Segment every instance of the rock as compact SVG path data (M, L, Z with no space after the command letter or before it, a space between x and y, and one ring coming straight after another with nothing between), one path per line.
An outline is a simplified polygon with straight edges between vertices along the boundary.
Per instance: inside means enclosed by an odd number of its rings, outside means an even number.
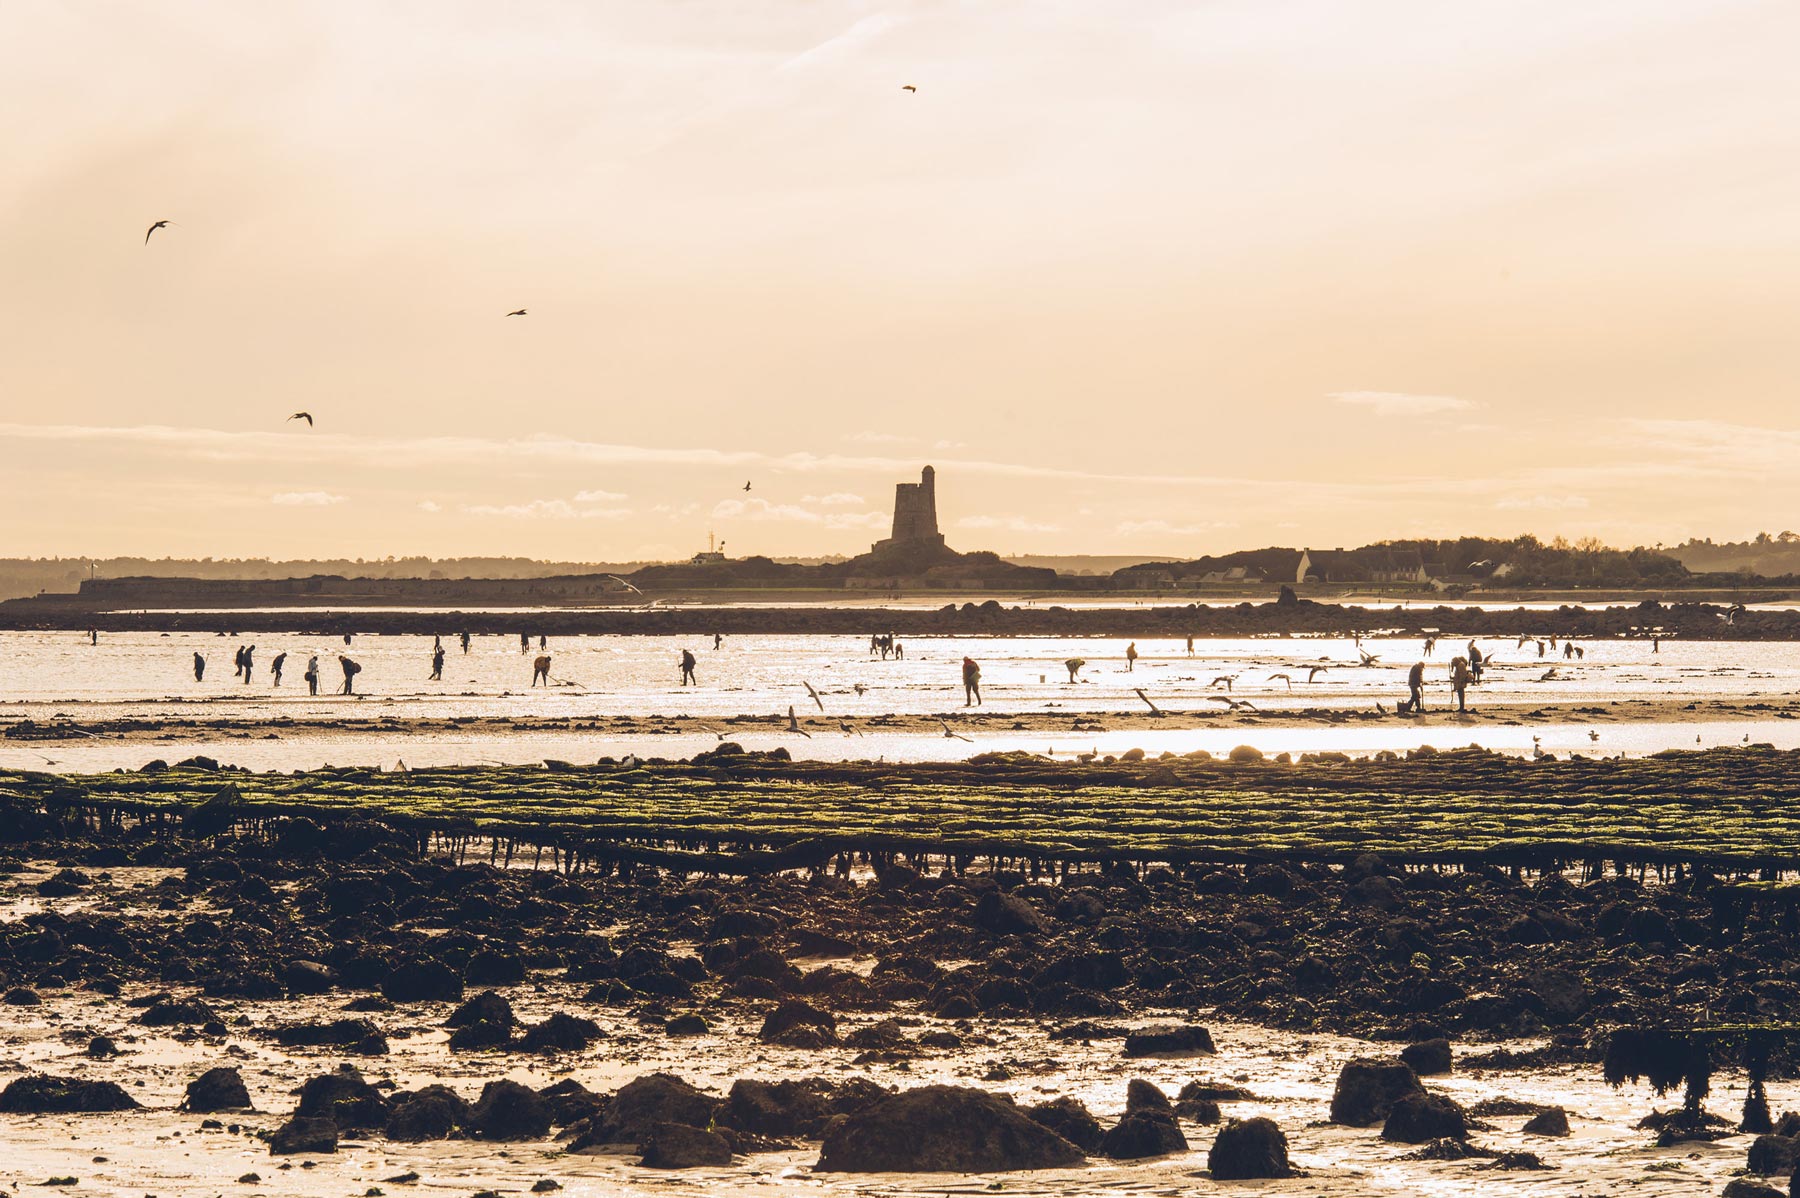
M1577 1018L1590 1006L1591 999L1579 977L1569 971L1557 969L1543 969L1530 974L1526 980L1527 988L1536 1000L1542 1017L1551 1024L1564 1024Z
M1288 1157L1288 1144L1284 1133L1270 1118L1259 1117L1246 1120L1230 1120L1219 1132L1209 1152L1208 1166L1214 1181L1284 1178L1294 1176Z
M1081 1149L1029 1117L1003 1098L970 1088L935 1085L894 1094L834 1125L826 1134L816 1172L989 1172L1063 1167L1078 1164L1085 1158Z
M1171 1111L1145 1107L1135 1110L1129 1109L1116 1125L1104 1134L1100 1147L1101 1154L1115 1160L1135 1160L1187 1151L1188 1145Z
M165 1000L158 1002L144 1010L135 1022L148 1027L173 1026L198 1026L218 1021L218 1014L204 1003L199 1001L183 1002Z
M676 1122L698 1127L709 1127L720 1104L676 1076L665 1073L654 1073L634 1079L616 1093L603 1112L571 1143L570 1151L615 1144L640 1145L653 1126L662 1122Z
M1539 1113L1526 1123L1522 1129L1523 1134L1551 1137L1568 1137L1571 1133L1566 1111L1560 1107L1553 1107Z
M1207 1028L1197 1025L1164 1025L1129 1033L1125 1039L1124 1056L1130 1058L1153 1056L1185 1056L1215 1053L1216 1048Z
M710 1032L710 1027L704 1018L696 1014L688 1013L671 1018L665 1025L665 1034L672 1037L683 1037L705 1035Z
M1463 1139L1468 1135L1467 1117L1455 1102L1439 1094L1422 1093L1403 1096L1392 1105L1381 1134L1385 1141L1418 1144L1442 1138Z
M358 1069L345 1065L332 1073L315 1076L302 1085L295 1113L297 1117L330 1119L337 1127L344 1129L377 1128L384 1125L390 1112L390 1103L384 1094L365 1081Z
M1152 1083L1143 1079L1132 1079L1128 1082L1126 1106L1126 1113L1148 1112L1172 1117L1174 1112L1168 1097Z
M522 1040L523 1047L529 1051L545 1052L552 1051L574 1051L584 1049L603 1036L601 1027L594 1021L557 1011L540 1023L530 1026L525 1030Z
M240 1070L234 1067L218 1067L205 1072L188 1085L182 1109L194 1113L212 1113L224 1111L254 1109Z
M1344 1064L1335 1086L1330 1109L1330 1122L1355 1126L1369 1126L1385 1120L1395 1102L1404 1097L1425 1092L1412 1069L1402 1061L1371 1058L1358 1058Z
M1004 893L996 889L987 891L977 903L970 917L974 926L997 935L1016 935L1041 933L1047 930L1048 924L1042 915L1026 900L1017 896Z
M111 1038L104 1036L96 1036L91 1039L85 1051L87 1056L91 1059L108 1059L119 1055L119 1049Z
M464 995L464 982L459 975L441 962L425 959L417 959L400 964L381 982L381 994L394 1003L410 1003L440 1001L460 1002Z
M296 1024L274 1027L269 1033L276 1042L284 1047L353 1047L381 1034L379 1028L369 1020L344 1018L321 1023Z
M833 1114L823 1083L812 1080L785 1080L774 1083L751 1079L740 1079L734 1082L720 1114L721 1121L738 1130L776 1138L818 1138Z
M1024 1110L1028 1117L1045 1126L1087 1153L1098 1152L1104 1135L1103 1127L1080 1100L1066 1096L1049 1102L1038 1104Z
M98 1113L138 1109L139 1104L115 1083L38 1074L16 1078L0 1092L0 1113Z
M837 1021L832 1014L800 1000L788 1000L781 1003L766 1017L759 1034L763 1042L784 1044L792 1047L811 1048L837 1042Z
M296 1115L269 1136L271 1155L320 1154L336 1153L338 1141L338 1127L331 1119L322 1117L306 1117Z
M41 1005L42 1000L36 991L28 988L14 988L7 991L1 1000L5 1005L20 1006L36 1006Z
M566 1079L539 1090L538 1094L549 1105L553 1125L566 1127L581 1120L590 1118L604 1109L607 1100L572 1079Z
M429 1085L415 1092L394 1095L392 1110L383 1129L386 1138L393 1141L414 1142L446 1139L459 1129L469 1126L473 1118L473 1111L469 1104L453 1091L443 1085Z
M1217 1101L1206 1099L1183 1098L1178 1100L1175 1106L1175 1113L1178 1118L1205 1125L1217 1125L1221 1119L1221 1111Z
M549 1134L551 1119L549 1106L535 1091L516 1082L504 1079L487 1083L474 1106L468 1127L479 1137L487 1140L510 1141L541 1139Z
M455 1029L479 1023L498 1023L509 1027L517 1025L518 1021L509 1000L492 990L486 990L460 1004L444 1022L443 1026Z
M679 1123L663 1122L652 1125L641 1147L642 1157L639 1165L649 1168L674 1169L730 1165L732 1155L730 1147L722 1137L710 1131Z
M1738 1178L1728 1182L1721 1194L1721 1198L1788 1198L1787 1192L1746 1178Z
M1800 1155L1800 1139L1774 1135L1757 1136L1748 1150L1747 1167L1749 1171L1763 1175L1778 1176L1795 1171L1796 1157Z
M1451 1073L1453 1064L1451 1048L1447 1039L1441 1037L1408 1044L1400 1053L1401 1060L1411 1067L1416 1075L1423 1076Z
M338 978L336 971L321 963L308 960L298 960L289 963L283 972L283 984L292 995L329 993L337 984Z

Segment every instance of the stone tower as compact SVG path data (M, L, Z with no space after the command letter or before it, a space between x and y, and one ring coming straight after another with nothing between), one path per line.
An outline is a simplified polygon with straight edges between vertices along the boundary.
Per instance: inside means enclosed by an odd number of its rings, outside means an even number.
M874 551L944 546L944 538L938 529L935 499L935 470L928 465L923 468L919 483L897 483L891 537L873 546Z

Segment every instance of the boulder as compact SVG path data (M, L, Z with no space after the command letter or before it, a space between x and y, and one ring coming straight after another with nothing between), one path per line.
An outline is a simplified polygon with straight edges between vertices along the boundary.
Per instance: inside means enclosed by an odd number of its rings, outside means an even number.
M1566 1111L1560 1107L1552 1107L1539 1113L1527 1122L1522 1129L1523 1134L1550 1137L1568 1137L1571 1133Z
M46 1075L34 1074L14 1079L0 1093L0 1113L98 1113L138 1109L139 1104L115 1083Z
M1231 1120L1221 1128L1209 1153L1208 1166L1214 1181L1222 1181L1285 1178L1294 1176L1288 1157L1288 1144L1284 1133L1270 1118L1258 1117L1246 1120Z
M1423 1093L1423 1089L1412 1069L1402 1061L1357 1057L1344 1065L1335 1086L1330 1108L1330 1122L1355 1126L1369 1126L1385 1120L1395 1102L1404 1097Z
M212 1113L226 1111L254 1109L240 1070L234 1067L218 1067L205 1072L189 1084L186 1091L182 1109L194 1113Z
M1085 1159L1081 1149L1029 1117L1007 1100L976 1089L937 1085L895 1094L834 1125L826 1134L816 1172L993 1172L1073 1166Z
M516 1026L518 1022L509 1000L492 990L486 990L460 1004L443 1023L445 1027L457 1029L481 1023L493 1023L509 1027Z
M1174 1116L1174 1109L1168 1097L1156 1086L1147 1080L1133 1078L1128 1083L1126 1105L1126 1113L1150 1112L1170 1117Z
M1407 1045L1400 1053L1401 1060L1420 1076L1451 1073L1453 1065L1451 1048L1447 1038L1438 1037Z
M1392 1105L1381 1133L1382 1139L1399 1143L1420 1144L1439 1139L1465 1139L1469 1129L1464 1111L1453 1101L1439 1094L1422 1093L1403 1096Z
M1044 917L1025 899L996 890L989 890L978 901L970 918L975 927L997 935L1011 935L1034 934L1043 932L1049 927Z
M336 1153L338 1141L338 1127L331 1119L322 1117L306 1117L296 1115L270 1135L271 1155L327 1154Z
M487 1083L474 1106L467 1125L481 1139L501 1141L516 1141L541 1139L548 1135L551 1124L550 1105L532 1089L513 1081L503 1079Z
M708 1023L702 1016L692 1013L687 1013L670 1018L664 1028L665 1034L672 1037L682 1037L706 1035L710 1030Z
M817 1138L834 1115L823 1083L813 1080L785 1080L774 1083L752 1079L740 1079L734 1082L720 1114L720 1120L736 1130L777 1138Z
M1099 1151L1105 1133L1100 1123L1080 1100L1067 1096L1052 1101L1035 1105L1024 1110L1027 1116L1058 1134L1088 1154Z
M338 977L336 971L321 963L307 960L296 960L288 964L283 973L283 982L290 994L318 994L330 991L337 985Z
M1104 1134L1100 1147L1101 1154L1114 1160L1133 1160L1188 1151L1188 1145L1172 1113L1151 1109L1127 1112L1116 1125Z
M415 1092L396 1094L384 1130L385 1137L392 1141L417 1142L447 1139L458 1130L469 1126L473 1118L473 1110L467 1102L447 1087L440 1085L429 1085Z
M1777 1177L1795 1170L1796 1158L1800 1153L1800 1139L1774 1135L1761 1135L1754 1140L1748 1152L1747 1167L1750 1172Z
M439 1001L460 1002L464 996L464 982L460 975L443 963L428 959L417 959L399 964L381 982L381 993L390 1001L397 1003L410 1003Z
M728 1166L732 1156L730 1147L722 1137L710 1131L679 1123L663 1122L652 1125L641 1146L642 1158L639 1165L647 1168L676 1169L711 1166Z
M345 1065L332 1073L315 1076L302 1085L295 1113L296 1117L329 1119L340 1129L377 1128L385 1125L390 1109L388 1097L364 1080L358 1069Z
M837 1023L834 1015L800 1000L788 1000L781 1003L766 1017L759 1034L763 1042L784 1044L793 1047L812 1048L837 1042Z
M604 1145L621 1144L640 1145L655 1125L664 1122L675 1122L697 1127L709 1127L720 1102L702 1093L677 1076L665 1073L654 1073L634 1079L616 1092L602 1114L593 1119L571 1144L570 1152Z
M1721 1194L1721 1198L1788 1198L1788 1192L1745 1178L1737 1178L1727 1183Z
M1165 1025L1132 1032L1126 1036L1123 1055L1128 1058L1155 1056L1187 1056L1203 1054L1213 1054L1216 1050L1208 1029L1198 1025Z
M545 1052L556 1051L574 1051L584 1049L604 1035L597 1022L556 1011L542 1022L527 1027L522 1038L523 1047L529 1051Z

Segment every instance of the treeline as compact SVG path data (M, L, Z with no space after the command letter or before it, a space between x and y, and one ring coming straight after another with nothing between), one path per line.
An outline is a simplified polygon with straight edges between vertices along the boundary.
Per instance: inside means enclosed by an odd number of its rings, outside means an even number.
M1749 540L1738 542L1715 542L1710 539L1693 539L1666 550L1694 572L1759 576L1772 579L1800 577L1800 534L1785 530L1776 534L1764 532Z
M29 596L44 592L73 592L88 577L172 577L214 579L281 579L322 575L383 578L531 578L569 574L630 572L644 563L550 562L518 557L475 557L438 559L422 556L392 557L328 559L149 558L145 557L0 559L0 599Z
M1426 539L1385 541L1368 548L1418 552L1425 562L1448 577L1469 577L1514 587L1655 587L1676 586L1696 581L1686 564L1666 552L1643 547L1621 550L1590 536L1571 542L1560 536L1546 543L1531 534L1508 539L1465 537L1449 540Z

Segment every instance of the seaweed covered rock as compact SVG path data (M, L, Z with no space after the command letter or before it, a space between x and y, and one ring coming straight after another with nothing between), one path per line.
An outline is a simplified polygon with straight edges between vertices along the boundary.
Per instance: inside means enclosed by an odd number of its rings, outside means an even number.
M1188 1144L1172 1113L1151 1108L1127 1111L1113 1127L1104 1133L1099 1150L1102 1155L1117 1160L1132 1160L1183 1152L1188 1149Z
M140 1105L115 1083L48 1075L34 1074L15 1079L0 1092L0 1113L102 1113L137 1109Z
M814 1080L786 1080L771 1082L752 1079L740 1079L734 1082L720 1114L721 1121L738 1130L777 1138L816 1138L834 1115L824 1085Z
M514 1081L503 1079L487 1083L475 1104L468 1120L469 1130L482 1139L502 1141L543 1139L550 1131L551 1117L549 1105L533 1090Z
M800 1000L788 1000L781 1003L766 1016L758 1036L765 1042L782 1044L790 1047L811 1048L837 1043L837 1021L833 1014Z
M186 1089L182 1109L192 1113L208 1113L254 1109L240 1071L234 1067L219 1067L207 1071L190 1083Z
M971 923L977 928L998 935L1029 935L1043 932L1049 927L1044 917L1025 899L996 890L988 890L977 902L970 916Z
M1124 1045L1124 1057L1137 1058L1153 1056L1186 1056L1216 1053L1214 1043L1207 1028L1197 1025L1162 1025L1128 1033Z
M447 1087L434 1083L415 1092L398 1093L393 1096L391 1110L384 1128L384 1135L389 1140L411 1142L442 1140L469 1126L473 1119L473 1110L469 1103Z
M826 1135L816 1172L987 1172L1064 1167L1080 1163L1085 1158L1081 1149L1029 1117L1007 1100L976 1089L940 1085L924 1087L896 1094L836 1124Z
M1438 1037L1406 1045L1400 1053L1401 1060L1420 1076L1446 1074L1452 1072L1453 1062L1451 1046L1446 1038Z
M577 1152L606 1145L623 1144L639 1146L657 1123L674 1122L697 1127L709 1127L720 1104L718 1100L704 1094L673 1074L654 1073L634 1079L619 1090L601 1113L590 1120L570 1144L570 1151Z
M526 1050L535 1052L576 1051L586 1048L604 1035L597 1022L556 1011L539 1024L531 1025L525 1029L521 1042Z
M1381 1135L1382 1139L1395 1142L1417 1144L1439 1139L1465 1139L1469 1130L1465 1114L1456 1103L1443 1095L1428 1093L1409 1094L1394 1102L1385 1121Z
M641 1146L642 1156L639 1164L648 1168L671 1169L730 1165L732 1154L729 1144L720 1136L710 1131L681 1123L664 1122L653 1124Z
M296 1115L269 1136L271 1155L330 1154L336 1153L339 1135L337 1124L328 1118L300 1116Z
M1369 1126L1385 1121L1395 1102L1403 1098L1425 1093L1412 1069L1402 1061L1371 1058L1357 1058L1346 1063L1342 1068L1334 1089L1330 1107L1330 1122L1354 1126Z
M384 1094L366 1081L356 1068L345 1065L332 1073L315 1076L302 1085L295 1113L296 1117L329 1119L341 1130L384 1127L390 1111L390 1102Z
M442 962L424 958L404 962L393 969L381 983L381 994L393 1003L413 1003L438 1001L459 1002L464 996L464 982L461 976Z
M1285 1135L1274 1121L1264 1116L1246 1120L1231 1120L1221 1128L1209 1152L1208 1167L1215 1181L1289 1178L1294 1175L1288 1157L1288 1144Z
M1105 1130L1081 1100L1066 1095L1054 1100L1025 1108L1025 1112L1031 1119L1042 1124L1087 1153L1099 1152Z
M1548 1137L1568 1137L1571 1131L1566 1111L1560 1107L1551 1107L1533 1116L1521 1129L1523 1134Z

